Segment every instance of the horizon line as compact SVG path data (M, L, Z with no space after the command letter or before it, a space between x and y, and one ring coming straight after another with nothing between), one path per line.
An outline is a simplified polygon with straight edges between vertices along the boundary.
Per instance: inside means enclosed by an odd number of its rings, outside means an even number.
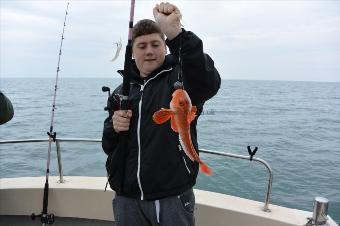
M276 79L244 79L226 78L221 78L221 80L238 81L262 81L289 82L311 82L330 83L340 83L340 79L339 81L319 80L284 80L280 79L274 80ZM70 79L120 79L122 78L118 76L106 77L108 76L102 77L81 77L67 76L65 77L59 76L60 80L61 78ZM28 77L24 77L16 76L12 77L0 76L0 82L2 78L3 79L55 79L55 77L44 77L38 76Z

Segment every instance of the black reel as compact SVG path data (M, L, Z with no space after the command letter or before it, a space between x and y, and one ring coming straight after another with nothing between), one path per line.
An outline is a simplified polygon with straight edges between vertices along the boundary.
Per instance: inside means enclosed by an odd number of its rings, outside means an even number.
M107 106L105 108L104 106L104 111L108 111L108 112L110 115L113 114L114 111L119 110L121 106L120 107L121 100L119 95L114 93L110 94L110 88L105 86L103 86L102 89L103 92L108 92Z

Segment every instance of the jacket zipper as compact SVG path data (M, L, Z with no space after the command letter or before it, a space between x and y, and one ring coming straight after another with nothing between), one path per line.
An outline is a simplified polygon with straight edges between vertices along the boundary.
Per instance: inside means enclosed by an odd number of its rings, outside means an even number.
M141 182L140 175L141 157L141 146L140 133L141 115L142 103L144 88L147 84L150 81L156 78L161 74L164 72L170 71L173 69L171 68L169 69L163 70L157 74L152 78L143 83L145 84L139 86L141 86L140 93L141 91L141 97L139 103L138 113L139 113L138 119L137 130L138 151L138 162L137 175L137 179L139 187L141 194L141 200L144 200L144 194Z
M146 83L144 83L141 87L140 91L141 93L141 97L139 103L139 107L138 109L139 113L137 129L137 133L138 147L138 161L137 178L139 187L141 194L141 200L145 199L144 198L144 194L141 183L140 176L140 166L141 160L140 162L141 156L141 152L140 135L140 131L141 115L142 99L143 95L143 91Z
M189 174L191 174L191 171L189 169L186 161L184 155L182 155L183 160L186 168ZM180 152L181 150L182 154L184 152L181 145L179 144L178 146Z

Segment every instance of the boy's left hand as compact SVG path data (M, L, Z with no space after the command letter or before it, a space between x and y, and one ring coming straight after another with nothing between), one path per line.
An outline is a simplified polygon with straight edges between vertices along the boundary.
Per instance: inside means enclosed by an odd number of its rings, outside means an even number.
M180 20L181 18L181 14L179 10L175 5L168 3L159 3L161 4L156 4L156 5L153 10L154 17L156 22L157 22L160 27L162 31L167 37L170 40L176 37L182 31L181 26Z

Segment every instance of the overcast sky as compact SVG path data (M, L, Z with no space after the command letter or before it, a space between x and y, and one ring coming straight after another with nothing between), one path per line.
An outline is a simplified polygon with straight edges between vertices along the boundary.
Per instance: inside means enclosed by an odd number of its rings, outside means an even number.
M211 55L222 77L226 79L276 80L321 81L340 81L340 1L296 1L292 0L282 1L269 0L263 1L188 1L171 1L179 7L183 15L183 23L185 28L194 32L203 40L205 52ZM124 50L127 40L127 30L129 15L130 0L116 1L112 0L100 1L70 1L62 53L60 77L119 77L115 71L123 66ZM55 77L60 42L67 1L49 1L1 0L1 44L0 49L1 62L0 77ZM144 18L152 18L152 8L159 1L147 0L136 0L135 21ZM114 56L115 50L114 42L118 42L121 38L124 47L118 60L112 63L110 59Z

